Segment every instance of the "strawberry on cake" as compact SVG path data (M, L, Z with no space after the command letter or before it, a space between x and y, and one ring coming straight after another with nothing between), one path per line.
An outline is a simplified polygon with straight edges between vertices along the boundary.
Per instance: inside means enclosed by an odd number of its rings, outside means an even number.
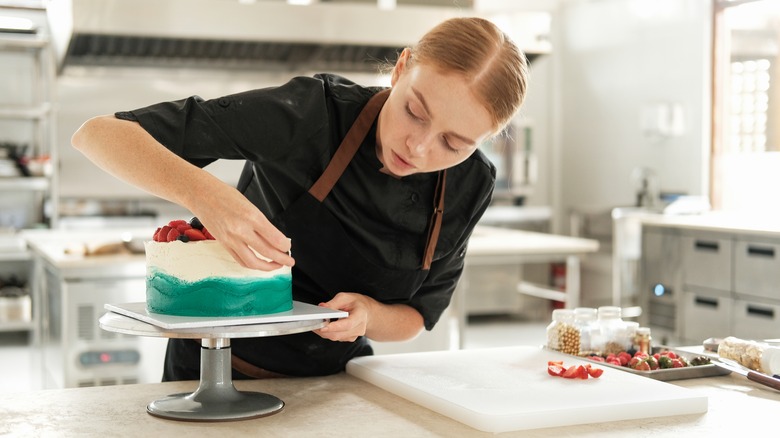
M291 268L286 266L273 271L264 271L246 268L239 265L222 245L208 231L196 217L190 221L174 220L156 230L153 241L145 242L147 271L146 284L147 310L153 313L182 316L221 317L249 316L276 313L292 309L292 281Z

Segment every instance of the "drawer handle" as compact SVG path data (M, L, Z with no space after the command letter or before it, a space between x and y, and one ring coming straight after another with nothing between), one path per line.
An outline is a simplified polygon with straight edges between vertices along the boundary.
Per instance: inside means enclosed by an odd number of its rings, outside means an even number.
M747 313L750 315L754 315L764 317L771 319L774 319L774 309L770 308L765 308L748 305L747 308Z
M775 252L774 248L768 247L762 247L748 246L747 251L748 255L755 256L774 258Z
M715 299L696 297L695 299L695 303L699 305L703 305L717 308L718 306L718 301Z
M719 248L719 244L716 242L706 241L702 241L696 240L695 243L695 248L698 250L714 251L717 252Z

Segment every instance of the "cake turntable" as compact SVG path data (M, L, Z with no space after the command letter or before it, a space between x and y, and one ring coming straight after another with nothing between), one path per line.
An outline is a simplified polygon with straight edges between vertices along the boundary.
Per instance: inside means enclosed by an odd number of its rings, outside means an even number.
M145 303L108 304L104 307L109 311L99 319L99 325L102 329L127 335L193 339L201 339L201 371L199 385L195 392L173 394L150 403L147 407L147 412L156 417L187 421L230 421L261 417L280 412L285 403L273 395L257 392L239 391L234 387L232 379L230 339L286 335L315 330L324 326L327 320L346 317L347 313L295 301L292 310L273 314L248 317L224 318L178 317L151 313L146 310Z

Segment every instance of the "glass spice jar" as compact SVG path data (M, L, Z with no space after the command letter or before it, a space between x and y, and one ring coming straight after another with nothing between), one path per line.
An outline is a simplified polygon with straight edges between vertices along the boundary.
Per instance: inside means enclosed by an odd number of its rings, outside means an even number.
M647 354L651 354L652 350L652 346L651 329L648 327L638 327L635 334L634 341L635 348L639 351Z
M591 354L595 354L597 351L594 347L594 343L597 339L598 335L597 310L598 309L586 307L574 308L574 325L580 332L580 336L579 355L584 356Z
M597 347L603 355L611 354L617 354L622 351L626 351L625 324L622 318L622 308L614 306L602 306L598 308L598 323L601 337Z
M548 326L546 330L547 338L547 347L553 350L559 351L567 354L578 355L580 347L580 332L574 325L574 310L570 309L555 309L552 313L552 321Z

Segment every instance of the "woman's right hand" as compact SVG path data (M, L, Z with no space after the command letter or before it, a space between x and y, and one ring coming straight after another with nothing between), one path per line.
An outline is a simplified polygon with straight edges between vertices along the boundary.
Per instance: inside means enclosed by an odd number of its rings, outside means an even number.
M239 264L249 268L264 270L273 270L283 265L292 266L295 262L289 254L291 243L253 204L234 188L223 182L208 172L189 163L160 144L137 123L118 119L111 115L95 117L85 122L73 136L71 144L95 164L114 176L143 190L182 206L194 213L214 236L226 247ZM268 258L270 262L259 258L254 251Z
M238 191L221 181L204 194L198 195L190 203L190 209L216 239L222 243L238 263L248 268L264 270L278 269L283 265L290 266L294 265L294 260L290 255L291 241L269 221L261 211ZM271 262L258 257L257 252Z

